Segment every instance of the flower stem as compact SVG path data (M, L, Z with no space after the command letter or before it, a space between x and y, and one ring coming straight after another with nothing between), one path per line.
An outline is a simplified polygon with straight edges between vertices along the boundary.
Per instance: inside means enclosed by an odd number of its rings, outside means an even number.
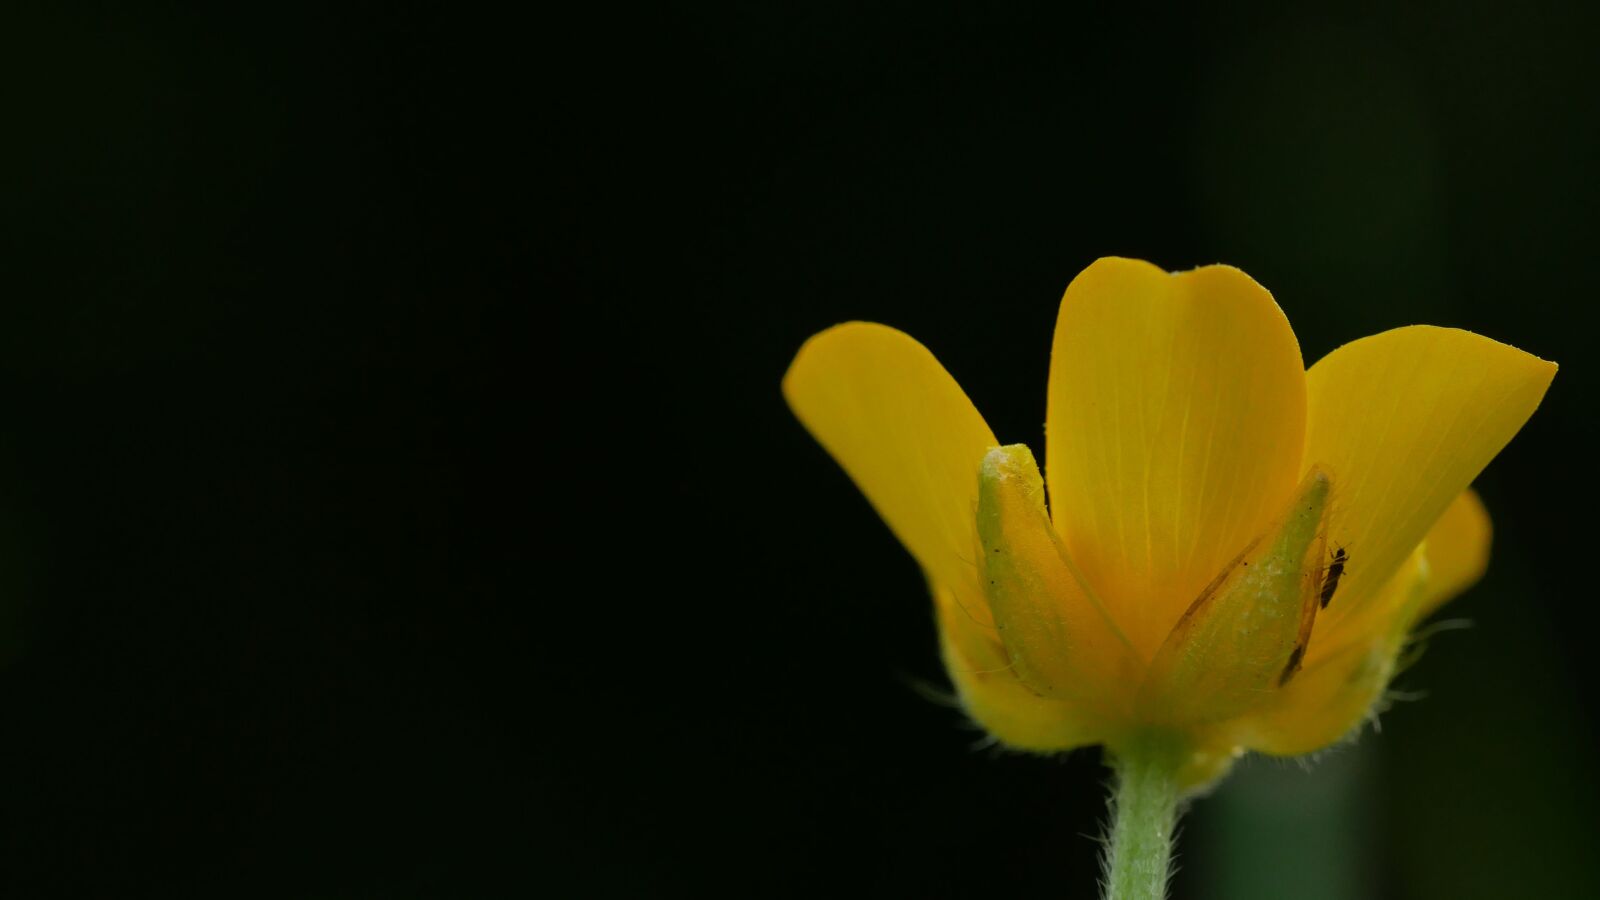
M1111 763L1117 776L1110 800L1113 822L1106 850L1104 900L1161 900L1165 897L1179 797L1178 773L1183 756L1179 745L1156 735L1133 740L1112 751Z

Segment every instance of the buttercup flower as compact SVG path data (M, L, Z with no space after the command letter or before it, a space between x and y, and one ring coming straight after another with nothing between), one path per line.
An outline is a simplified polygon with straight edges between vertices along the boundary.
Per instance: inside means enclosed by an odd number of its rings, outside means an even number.
M1177 790L1191 791L1214 780L1245 749L1290 756L1324 748L1356 730L1381 699L1412 626L1480 576L1488 559L1489 519L1468 485L1530 417L1552 380L1556 365L1470 332L1427 326L1403 327L1349 343L1305 370L1295 335L1270 294L1238 269L1215 265L1172 275L1141 261L1107 258L1090 265L1065 291L1056 325L1049 377L1043 474L1025 445L1002 446L959 386L922 345L892 327L856 322L825 330L804 344L784 379L783 391L796 416L837 460L924 569L932 591L946 668L969 715L1013 749L1046 752L1104 743L1114 755L1136 746L1165 746Z

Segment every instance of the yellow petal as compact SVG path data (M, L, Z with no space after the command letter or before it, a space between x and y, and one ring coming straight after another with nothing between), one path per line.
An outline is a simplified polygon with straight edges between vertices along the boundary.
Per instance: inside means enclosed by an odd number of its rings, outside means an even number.
M999 636L1018 678L1039 694L1126 716L1137 669L1127 642L1067 561L1045 509L1043 483L1032 454L1024 444L992 449L983 460L977 517L982 559L982 582Z
M976 576L976 511L979 467L986 451L998 442L967 396L927 349L904 333L878 324L855 322L837 326L812 337L799 351L783 381L783 392L795 415L841 465L936 585L950 588L964 599L981 598Z
M1458 496L1429 531L1423 547L1429 569L1429 578L1416 615L1417 619L1425 618L1441 605L1458 595L1478 581L1486 571L1493 529L1488 514L1476 492L1469 489Z
M1348 564L1319 628L1337 629L1346 618L1355 618L1409 556L1450 505L1527 420L1545 393L1557 367L1526 353L1466 331L1414 325L1362 339L1335 350L1309 370L1306 463L1329 469L1341 491L1329 522L1329 543L1347 549Z
M1073 704L1041 696L1021 682L997 644L985 644L964 618L962 607L947 590L935 589L944 662L965 710L979 725L1005 745L1024 751L1053 752L1104 742L1108 729L1096 716Z
M1278 522L1207 587L1175 626L1151 664L1140 700L1146 714L1162 724L1187 726L1232 718L1266 703L1299 672L1317 614L1323 555L1322 524L1332 487L1326 474L1315 469L1304 481Z
M1046 469L1053 518L1069 554L1146 660L1197 594L1282 510L1299 478L1305 414L1304 368L1293 332L1269 293L1237 269L1217 265L1170 275L1147 263L1110 257L1092 264L1067 287L1056 326L1049 382Z

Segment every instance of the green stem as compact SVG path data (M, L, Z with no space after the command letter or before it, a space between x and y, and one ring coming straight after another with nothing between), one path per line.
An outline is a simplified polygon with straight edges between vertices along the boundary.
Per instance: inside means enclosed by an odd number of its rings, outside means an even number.
M1153 736L1131 741L1113 751L1111 763L1117 775L1111 801L1113 822L1105 860L1105 900L1161 900L1165 897L1179 797L1178 773L1183 756L1181 748L1169 740Z

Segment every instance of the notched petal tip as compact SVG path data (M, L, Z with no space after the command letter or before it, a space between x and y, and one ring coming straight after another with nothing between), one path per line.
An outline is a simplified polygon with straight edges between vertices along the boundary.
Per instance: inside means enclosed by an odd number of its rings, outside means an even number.
M1153 655L1184 608L1247 541L1269 525L1291 495L1300 476L1305 407L1304 363L1291 328L1269 292L1235 268L1214 266L1169 274L1143 261L1109 258L1097 261L1071 282L1062 298L1053 344L1048 397L1046 466L1056 525L1070 554L1144 657Z

